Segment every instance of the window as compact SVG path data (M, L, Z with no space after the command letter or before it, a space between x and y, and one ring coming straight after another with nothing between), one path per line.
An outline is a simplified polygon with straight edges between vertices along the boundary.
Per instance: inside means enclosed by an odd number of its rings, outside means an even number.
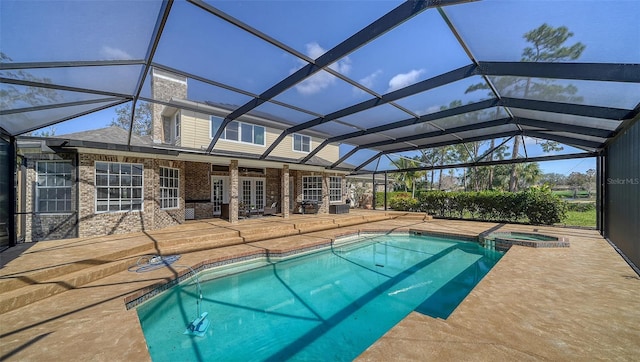
M330 202L338 202L342 201L342 178L340 177L336 177L332 176L329 180L329 188Z
M315 200L322 203L322 176L304 176L303 179L303 183L302 187L303 191L303 200Z
M68 212L72 211L72 198L71 194L72 180L72 167L71 162L55 161L38 161L36 166L37 172L36 197L36 210L43 213L64 212Z
M138 210L142 210L143 198L143 164L119 163L97 162L95 164L96 176L96 213Z
M230 121L222 133L219 139L263 146L265 145L265 127L237 121ZM222 126L223 119L219 117L211 116L211 133L210 135L213 139L218 129Z
M163 127L164 135L164 143L170 144L174 144L180 137L181 130L180 121L180 111L176 111L175 115L169 116L162 116Z
M224 139L235 141L238 141L239 131L239 123L235 121L231 121L226 127L224 131L224 135L225 135Z
M160 167L160 203L161 209L179 208L179 170L177 169L162 167Z
M174 131L175 139L179 139L180 137L181 130L180 129L180 111L177 111L174 116L174 127L175 125Z
M293 134L293 151L306 152L306 153L310 152L311 146L311 138L308 136L297 134Z

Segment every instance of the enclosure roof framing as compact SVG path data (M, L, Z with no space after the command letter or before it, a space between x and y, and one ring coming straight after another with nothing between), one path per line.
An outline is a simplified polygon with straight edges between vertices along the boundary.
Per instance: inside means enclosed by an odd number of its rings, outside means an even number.
M387 171L388 173L407 172L413 172L437 170L442 170L459 168L482 167L526 163L563 160L570 159L576 159L597 157L600 153L591 151L593 152L574 153L561 155L551 155L536 157L497 160L478 162L456 163L450 164L405 168L391 171ZM370 174L368 172L364 174Z
M419 0L388 2L232 2L206 0L118 3L69 0L69 4L28 1L0 3L3 20L0 24L0 133L10 137L27 136L46 127L79 123L71 133L108 126L116 107L154 104L153 109L182 110L223 117L222 125L207 137L200 151L213 157L220 147L215 147L226 127L234 120L264 120L264 125L278 125L266 144L251 159L274 161L286 138L299 133L315 137L309 152L286 162L309 166L330 147L339 147L339 154L326 169L350 171L354 173L396 171L401 164L393 158L424 159L426 150L462 143L461 152L474 159L472 143L493 140L507 148L504 138L521 137L525 157L512 162L541 159L530 138L560 143L590 155L599 152L638 119L640 112L640 37L632 14L640 13L640 3L631 1L598 4L585 0L562 3L528 0L501 3L466 0ZM162 98L150 91L154 68L187 79L187 97ZM138 114L129 114L125 125L131 146ZM553 39L539 39L541 27L559 31ZM488 155L487 141L476 154ZM333 24L331 33L326 31L326 24ZM286 12L286 18L272 16ZM555 40L559 48L548 47Z

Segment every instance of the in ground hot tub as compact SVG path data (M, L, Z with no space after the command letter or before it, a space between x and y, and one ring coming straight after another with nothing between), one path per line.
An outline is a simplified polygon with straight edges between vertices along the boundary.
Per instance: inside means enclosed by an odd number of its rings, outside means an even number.
M559 237L532 232L503 231L505 232L492 232L488 234L479 236L479 243L485 247L501 251L509 250L511 246L515 245L538 248L562 248L570 246L568 238L564 237Z

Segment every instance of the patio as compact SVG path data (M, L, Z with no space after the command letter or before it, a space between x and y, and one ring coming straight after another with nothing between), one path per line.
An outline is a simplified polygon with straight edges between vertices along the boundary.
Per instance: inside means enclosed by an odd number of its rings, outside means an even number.
M490 229L503 231L542 232L570 238L571 248L539 249L514 246L446 321L412 313L360 356L359 360L540 360L582 360L586 359L631 360L640 354L640 304L636 298L640 293L640 280L633 270L595 230L588 230L443 220L423 220L425 215L375 211L358 211L349 215L294 215L287 220L276 217L249 219L233 225L218 219L203 220L152 232L44 242L12 248L1 254L2 303L4 310L18 289L50 286L55 295L0 314L1 359L6 360L47 360L53 356L67 360L150 360L135 310L125 310L125 298L158 283L166 282L183 271L165 268L142 274L128 272L125 267L134 263L139 254L181 252L180 263L195 266L205 260L224 260L259 252L285 253L295 249L316 247L328 243L337 235L365 230L405 230L412 229L475 236ZM13 291L5 290L10 283L24 283ZM290 235L270 239L276 231ZM44 276L50 270L57 270L58 276ZM80 281L82 275L97 279ZM176 241L186 239L193 241L185 244ZM217 240L209 240L213 232ZM229 246L220 246L224 239Z
M531 248L515 245L445 321L412 312L358 358L365 360L637 360L640 353L640 164L640 57L637 18L640 2L546 1L483 1L449 0L348 2L332 1L52 1L0 1L0 92L0 275L0 360L31 361L51 360L142 361L150 359L135 310L125 308L149 291L186 273L186 269L164 268L142 273L127 271L143 254L181 255L180 262L194 268L261 256L280 256L327 247L337 236L367 230L408 230L476 236L487 231L543 232L570 239L570 248ZM407 173L431 173L431 184L404 190L523 190L537 184L515 168L539 164L549 167L544 173L593 171L597 230L575 229L432 219L422 214L358 210L345 214L326 214L347 202L376 207L376 185ZM304 200L322 201L317 215L286 215ZM250 217L269 204L284 216ZM434 185L434 173L449 173L451 186ZM208 218L221 213L226 203L230 222ZM371 190L359 181L347 186L347 176L372 182ZM238 220L239 203L249 206L246 219ZM510 166L500 183L493 171Z

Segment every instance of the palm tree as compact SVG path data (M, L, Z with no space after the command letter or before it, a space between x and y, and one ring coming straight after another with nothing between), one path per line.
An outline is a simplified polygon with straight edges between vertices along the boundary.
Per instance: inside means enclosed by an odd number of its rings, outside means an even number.
M539 164L534 162L535 163L526 163L517 165L518 170L517 171L520 176L519 185L522 189L532 186L539 182L542 176L542 172L539 166Z
M410 187L412 191L412 198L416 197L415 196L415 188L416 180L421 177L425 173L422 171L404 171L399 173L397 178L405 187L406 192ZM397 168L401 170L418 167L418 161L409 159L403 157L394 162Z

